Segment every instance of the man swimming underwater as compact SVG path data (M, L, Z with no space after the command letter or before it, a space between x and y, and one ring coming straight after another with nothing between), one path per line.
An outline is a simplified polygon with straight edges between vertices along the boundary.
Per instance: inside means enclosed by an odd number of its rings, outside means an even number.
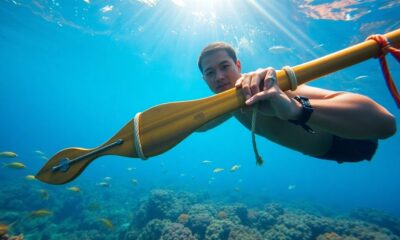
M205 81L214 93L218 93L234 87L243 89L247 106L210 122L197 131L205 131L218 125L233 116L249 129L251 129L253 108L254 104L258 103L255 133L279 144L311 156L322 159L334 160L340 163L345 162L357 162L363 160L371 160L378 145L378 139L384 139L393 135L396 131L395 117L384 108L368 97L358 94L347 92L337 92L305 85L301 85L294 91L282 91L276 81L276 71L270 67L241 75L241 63L237 58L234 49L226 43L216 42L205 47L199 56L198 65Z

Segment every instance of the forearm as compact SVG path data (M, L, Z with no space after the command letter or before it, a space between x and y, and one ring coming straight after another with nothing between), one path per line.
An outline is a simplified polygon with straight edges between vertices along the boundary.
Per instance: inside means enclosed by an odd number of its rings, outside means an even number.
M338 93L323 99L310 99L310 102L314 109L314 111L307 123L310 127L322 130L341 137L355 139L381 139L389 137L396 132L396 125L394 116L391 114L384 108L373 101L369 98L358 94L348 93Z

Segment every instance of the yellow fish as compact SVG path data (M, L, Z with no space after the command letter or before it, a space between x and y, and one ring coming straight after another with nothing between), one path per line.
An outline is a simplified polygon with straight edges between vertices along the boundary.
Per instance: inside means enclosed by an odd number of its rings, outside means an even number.
M7 151L3 151L5 152L0 152L0 158L14 158L18 156L15 152Z
M38 210L32 211L30 215L32 217L45 217L49 216L53 214L54 213L46 209L40 209Z
M241 166L239 165L233 165L230 170L232 172L234 172L238 170Z
M222 168L216 168L212 171L215 173L218 173L224 171L224 169Z
M9 230L12 226L13 225L17 222L16 221L12 223L7 225L7 224L0 223L0 236L3 236L8 233Z
M113 228L113 224L112 224L111 220L110 220L106 218L101 218L100 220L104 226L108 228L108 229L112 229Z
M80 188L75 186L73 186L66 189L74 192L80 192Z
M13 163L4 164L5 167L16 169L22 169L27 167L22 163L18 162L11 162Z
M36 177L33 175L28 175L24 178L27 180L31 181L36 180Z

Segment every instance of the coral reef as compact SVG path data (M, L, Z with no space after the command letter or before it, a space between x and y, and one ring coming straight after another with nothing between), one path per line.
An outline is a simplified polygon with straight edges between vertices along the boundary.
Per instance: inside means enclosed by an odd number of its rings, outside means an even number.
M196 239L192 234L191 230L183 225L179 223L173 223L166 226L163 231L160 240L196 240Z
M181 213L187 212L190 203L190 199L182 196L178 198L172 191L160 189L156 189L150 192L150 196L144 201L140 204L139 209L136 213L135 222L136 227L142 227L146 225L150 220L155 219L168 219L174 221L178 218Z
M263 239L261 234L255 229L250 228L245 226L239 225L234 225L229 233L228 240L261 240Z
M357 209L349 214L350 217L353 218L375 224L382 227L387 228L397 235L400 235L400 220L386 213L371 209Z
M208 198L196 197L191 193L160 189L151 190L149 195L132 200L122 187L118 198L106 191L113 188L97 188L84 197L81 196L87 191L84 186L79 194L57 188L46 190L49 198L43 199L36 189L27 190L25 196L21 193L14 193L13 187L9 187L0 194L12 203L0 199L5 205L0 205L0 220L4 223L16 223L0 227L0 240L40 239L45 240L67 239L72 240L84 239L97 240L107 239L136 240L240 240L282 239L289 240L336 240L340 239L347 240L363 239L368 240L400 240L400 221L395 217L370 209L359 209L347 215L342 214L335 217L329 209L308 207L304 209L293 204L289 207L277 202L263 202L250 208L243 203L215 202ZM32 212L38 209L47 209L53 214L32 218ZM24 233L24 235L14 236L6 231L12 225L12 233ZM33 209L28 209L26 205L32 197ZM13 199L22 195L24 199ZM104 226L104 218L108 224ZM121 198L125 204L121 205Z
M205 237L206 240L227 240L229 236L231 230L234 226L235 224L228 220L213 220L207 228L206 230Z
M167 226L172 223L168 220L164 220L154 219L149 222L146 225L141 231L137 237L133 239L142 240L146 240L159 239L161 236L166 226Z

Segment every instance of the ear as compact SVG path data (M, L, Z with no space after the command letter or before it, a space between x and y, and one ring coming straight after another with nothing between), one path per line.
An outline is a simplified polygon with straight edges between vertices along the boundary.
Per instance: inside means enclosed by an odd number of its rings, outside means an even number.
M237 59L236 64L237 67L239 71L240 73L242 68L240 60L238 60Z

